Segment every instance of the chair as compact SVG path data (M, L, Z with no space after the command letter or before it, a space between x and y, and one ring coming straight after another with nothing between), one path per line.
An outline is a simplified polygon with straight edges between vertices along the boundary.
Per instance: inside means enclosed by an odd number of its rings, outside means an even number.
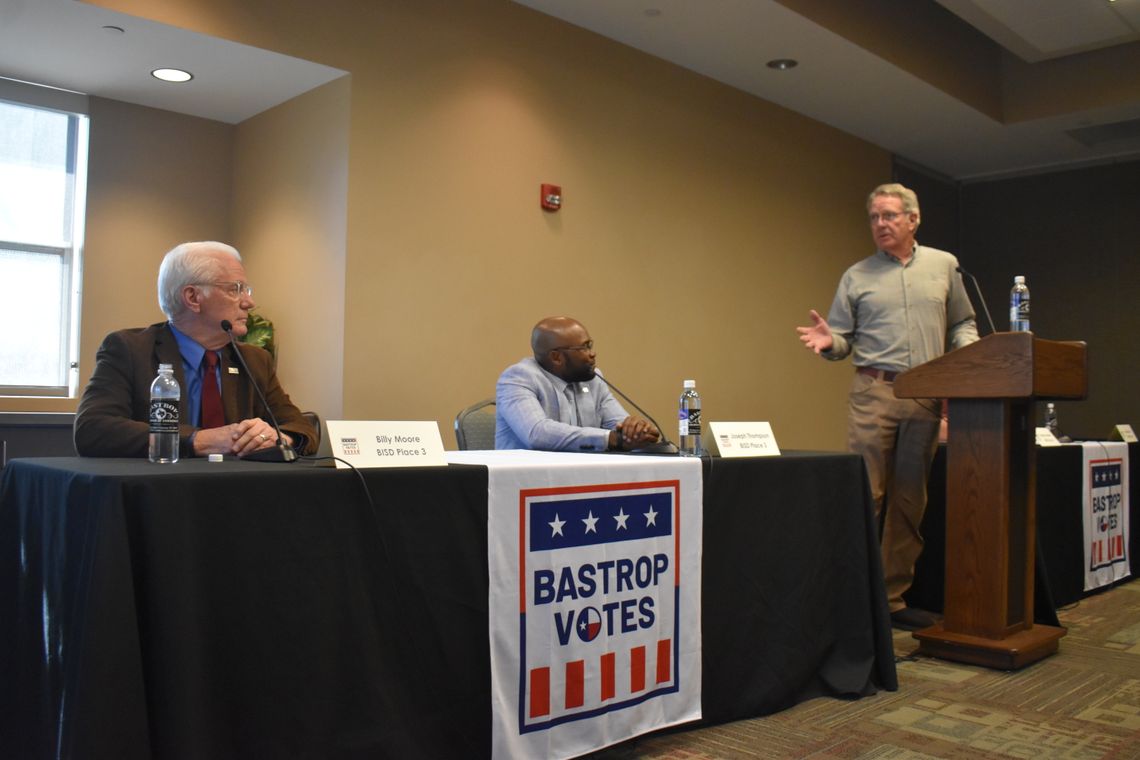
M316 432L316 438L314 442L318 450L320 446L322 437L322 430L320 417L317 413L310 411L302 411L302 415L312 426Z
M459 450L493 450L495 446L495 399L486 399L464 409L457 414L454 424L456 439Z

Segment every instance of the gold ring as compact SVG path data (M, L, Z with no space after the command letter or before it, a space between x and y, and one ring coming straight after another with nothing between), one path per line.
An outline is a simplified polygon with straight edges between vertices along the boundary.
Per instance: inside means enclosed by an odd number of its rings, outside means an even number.
M260 440L264 442L264 441L268 440L268 437L264 434L259 434L259 436Z

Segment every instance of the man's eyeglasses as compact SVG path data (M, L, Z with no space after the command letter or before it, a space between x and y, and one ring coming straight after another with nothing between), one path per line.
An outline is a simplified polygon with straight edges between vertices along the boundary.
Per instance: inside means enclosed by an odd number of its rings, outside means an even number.
M581 345L575 346L557 347L551 350L558 351L574 351L589 352L593 350L594 346L594 340L590 340Z
M253 291L252 287L247 283L239 281L220 281L222 282L200 283L196 284L200 286L211 286L219 288L222 292L233 297L240 297L243 295L247 297L252 297Z
M906 216L907 212L894 212L888 211L880 214L876 213L869 214L868 219L872 225L880 221L891 223L900 217Z

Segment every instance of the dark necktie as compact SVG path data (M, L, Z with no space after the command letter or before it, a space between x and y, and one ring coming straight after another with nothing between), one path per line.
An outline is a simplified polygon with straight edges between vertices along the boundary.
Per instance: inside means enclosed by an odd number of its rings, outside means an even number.
M202 381L201 400L201 428L214 428L224 426L225 420L219 388L216 369L218 365L219 358L216 351L205 351L203 363L204 368Z

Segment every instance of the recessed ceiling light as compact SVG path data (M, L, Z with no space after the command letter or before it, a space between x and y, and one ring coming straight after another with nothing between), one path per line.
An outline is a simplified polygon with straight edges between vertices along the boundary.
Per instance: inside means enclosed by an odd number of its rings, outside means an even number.
M768 61L766 65L770 68L782 71L792 69L798 65L798 61L791 59L775 59Z
M191 80L193 76L190 72L179 69L169 68L160 68L152 71L151 75L156 78L165 81L179 83Z

